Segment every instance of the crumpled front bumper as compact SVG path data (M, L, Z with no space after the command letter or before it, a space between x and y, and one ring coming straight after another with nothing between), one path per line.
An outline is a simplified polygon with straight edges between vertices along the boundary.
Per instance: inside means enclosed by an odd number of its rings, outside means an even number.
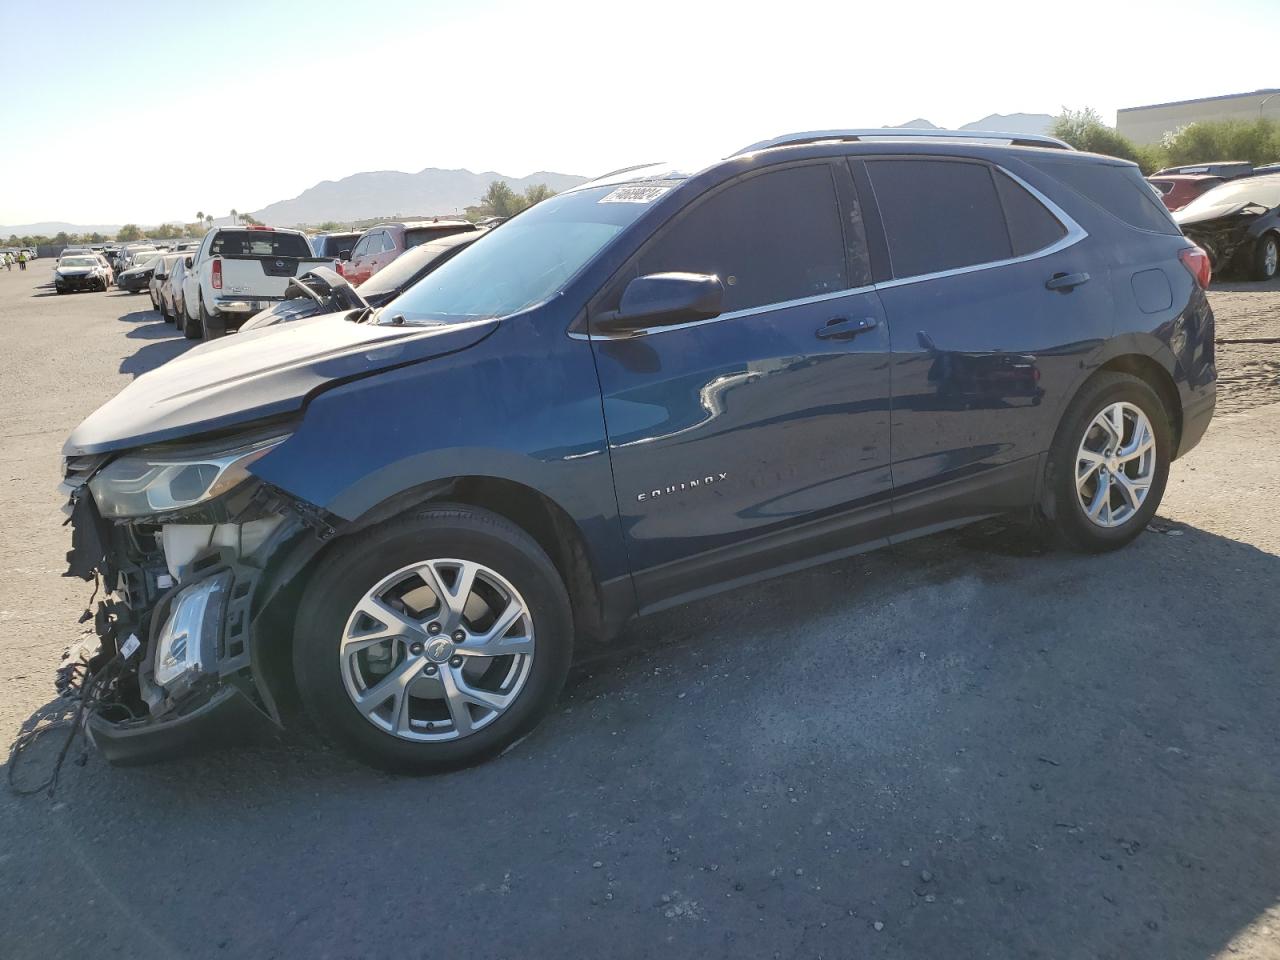
M167 718L113 723L99 714L91 714L88 723L89 734L95 745L109 762L115 765L134 765L179 758L219 745L240 742L269 725L268 718L238 688L225 686L216 689L207 701L184 712L178 712Z
M307 539L305 526L277 495L246 487L216 516L187 516L175 527L153 521L109 522L100 515L86 481L102 458L87 458L92 462L70 465L65 486L71 490L72 549L68 554L68 576L99 580L107 595L97 606L94 623L99 645L96 653L86 657L91 675L102 681L81 689L93 691L86 705L91 740L111 763L136 764L189 755L206 747L244 740L254 732L280 725L278 708L267 678L255 632L254 603L265 576L264 562L297 538ZM169 661L162 681L160 654L174 655L180 637L188 653ZM199 614L191 615L199 590L219 599L202 601ZM267 533L252 528L267 522Z

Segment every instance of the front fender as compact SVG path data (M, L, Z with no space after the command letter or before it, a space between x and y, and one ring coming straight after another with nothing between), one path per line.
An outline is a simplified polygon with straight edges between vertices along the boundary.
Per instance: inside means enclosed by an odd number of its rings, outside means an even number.
M597 378L589 344L564 335L568 320L545 307L502 321L492 336L460 352L336 386L312 399L293 437L255 465L254 472L269 483L340 518L354 522L384 504L417 489L462 477L490 477L519 483L547 497L576 522L597 565L597 575L604 580L629 574L618 519Z

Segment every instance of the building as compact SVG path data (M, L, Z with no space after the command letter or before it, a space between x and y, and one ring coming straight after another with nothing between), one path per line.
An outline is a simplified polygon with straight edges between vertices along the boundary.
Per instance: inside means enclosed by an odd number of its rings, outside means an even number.
M1118 109L1116 128L1120 134L1140 145L1158 143L1164 134L1196 122L1231 120L1256 120L1263 117L1280 121L1280 89L1266 89L1252 92Z

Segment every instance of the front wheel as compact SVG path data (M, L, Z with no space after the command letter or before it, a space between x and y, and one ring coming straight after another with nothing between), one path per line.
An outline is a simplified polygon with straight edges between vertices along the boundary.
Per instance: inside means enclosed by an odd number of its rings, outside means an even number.
M1255 253L1254 274L1255 279L1266 281L1275 279L1280 271L1280 241L1275 233L1269 233L1260 239Z
M1172 454L1171 419L1160 398L1148 383L1129 374L1103 373L1090 380L1066 410L1051 451L1046 478L1047 492L1053 503L1054 531L1067 546L1087 552L1102 552L1126 545L1143 530L1158 508L1166 485Z
M309 583L300 602L294 642L294 670L303 704L322 731L364 763L399 772L428 773L469 765L494 756L529 731L550 710L565 680L572 656L573 621L565 587L547 555L527 533L504 518L475 507L441 505L378 527L333 548Z

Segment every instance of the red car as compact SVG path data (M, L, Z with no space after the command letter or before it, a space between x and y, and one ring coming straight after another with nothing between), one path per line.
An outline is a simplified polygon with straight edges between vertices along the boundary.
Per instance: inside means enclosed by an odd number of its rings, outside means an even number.
M408 249L439 238L479 229L476 225L463 220L432 220L422 221L381 223L367 229L353 247L349 258L338 263L338 272L354 286L364 282Z
M1171 211L1177 211L1205 192L1224 182L1224 177L1206 174L1175 174L1163 175L1157 174L1146 179L1159 192L1166 207Z

